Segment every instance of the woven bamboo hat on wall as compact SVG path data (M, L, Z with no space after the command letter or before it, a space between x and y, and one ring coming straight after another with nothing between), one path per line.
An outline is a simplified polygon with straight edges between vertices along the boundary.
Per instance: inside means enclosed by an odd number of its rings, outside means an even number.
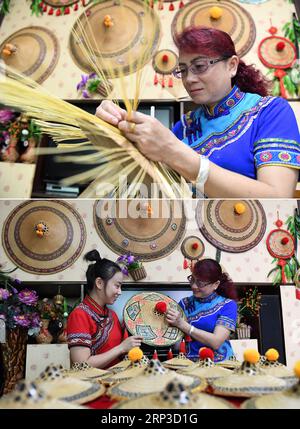
M130 253L135 256L139 257L140 261L150 261L162 258L171 253L179 244L184 234L186 225L186 218L184 212L184 207L182 201L176 200L142 200L101 200L95 203L94 208L94 222L96 230L99 236L112 251L118 254Z
M266 216L263 208L260 202L256 200L211 200L209 201L199 201L196 208L195 215L198 226L204 237L215 247L226 252L239 253L247 251L256 246L263 238L266 228Z
M181 9L177 13L172 23L172 35L174 39L176 34L180 33L186 28L190 26L201 26L212 27L227 32L231 37L235 45L237 54L240 57L244 55L250 50L254 43L256 35L256 30L254 21L250 14L241 6L234 2L225 0L215 1L200 1L194 0L189 2ZM219 8L219 13L215 16L211 8Z
M116 77L127 75L135 72L146 64L152 57L159 45L161 31L159 18L155 11L140 0L122 0L122 2L118 2L114 0L107 0L107 1L92 5L78 18L73 27L73 31L70 36L69 47L74 61L79 68L89 73L93 71L91 64L85 56L84 51L90 44L92 60L97 62L103 72L109 77ZM112 70L114 76L110 76ZM84 32L80 31L83 26Z
M73 264L80 255L85 245L86 239L86 230L84 222L78 212L69 204L63 201L50 200L48 201L27 201L17 206L8 216L3 226L2 235L2 243L8 257L20 268L25 271L35 274L47 275L56 273L64 270Z
M181 340L184 334L177 328L169 325L166 321L165 316L166 309L175 309L181 313L181 317L186 318L180 306L171 298L161 293L153 292L142 292L131 297L124 306L123 315L123 319L128 330L133 335L143 336L143 343L153 346L169 346Z
M37 26L29 26L21 29L11 35L0 44L0 55L5 64L13 68L34 80L39 84L46 80L51 74L56 66L58 61L60 50L58 41L54 33L46 28Z

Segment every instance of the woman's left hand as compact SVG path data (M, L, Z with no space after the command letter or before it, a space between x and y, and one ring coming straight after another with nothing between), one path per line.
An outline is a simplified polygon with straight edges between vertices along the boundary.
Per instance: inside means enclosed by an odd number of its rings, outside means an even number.
M129 118L128 113L126 119L119 122L118 127L130 141L134 142L139 150L149 159L153 161L164 162L166 163L168 156L168 150L172 144L175 144L177 139L174 134L159 121L157 119L139 112L132 112Z
M168 309L166 313L166 321L172 326L174 326L180 329L181 324L183 320L179 311L172 309Z

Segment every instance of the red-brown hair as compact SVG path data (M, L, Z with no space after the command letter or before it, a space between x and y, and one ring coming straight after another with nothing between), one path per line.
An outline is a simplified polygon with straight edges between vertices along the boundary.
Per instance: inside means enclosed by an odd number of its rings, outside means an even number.
M229 58L236 54L236 50L233 42L229 34L223 31L213 28L201 26L197 27L192 26L187 28L181 33L176 35L175 42L178 49L183 52L190 53L198 53L210 58L215 57L220 57ZM256 93L262 96L266 96L270 93L272 82L267 79L263 74L252 65L246 65L244 61L239 58L239 63L236 76L232 80L232 85L236 85L244 92Z
M195 264L193 268L192 273L195 279L205 282L209 282L214 283L219 281L220 283L216 291L221 296L235 300L237 299L237 292L233 282L230 278L226 272L222 272L222 268L220 264L216 260L210 259L202 259Z

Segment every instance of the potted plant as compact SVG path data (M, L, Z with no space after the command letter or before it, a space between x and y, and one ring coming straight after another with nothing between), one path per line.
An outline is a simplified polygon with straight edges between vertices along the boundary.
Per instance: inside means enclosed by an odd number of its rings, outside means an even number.
M237 335L238 339L247 339L251 338L251 331L253 328L250 323L254 319L258 319L261 302L261 294L256 287L253 289L251 288L246 291L244 296L238 301L238 312L237 331Z
M124 254L126 255L121 255L117 260L117 262L120 266L122 270L123 273L128 276L129 275L136 281L146 278L147 274L145 269L142 263L139 259L134 256L130 254Z

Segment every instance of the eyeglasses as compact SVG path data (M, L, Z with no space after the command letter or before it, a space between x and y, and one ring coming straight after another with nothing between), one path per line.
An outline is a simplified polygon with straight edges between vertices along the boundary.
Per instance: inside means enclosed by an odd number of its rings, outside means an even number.
M189 275L187 278L187 279L190 284L191 287L195 283L198 288L202 288L207 286L213 283L211 282L204 282L200 280L195 279L192 275Z
M199 59L197 60L189 66L183 66L185 65L180 66L173 71L173 75L177 78L179 79L186 78L189 70L195 75L199 75L204 73L208 70L210 66L226 59L228 59L224 57L212 60L206 59Z

